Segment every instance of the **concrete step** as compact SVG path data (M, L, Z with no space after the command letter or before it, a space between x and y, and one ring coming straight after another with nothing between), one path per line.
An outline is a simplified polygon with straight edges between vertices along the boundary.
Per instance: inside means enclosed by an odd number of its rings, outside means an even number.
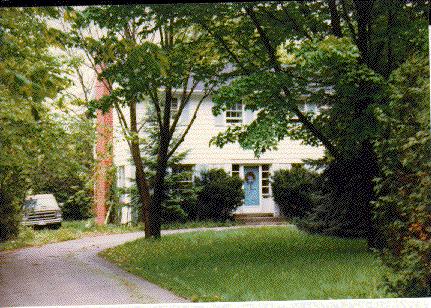
M288 222L282 217L277 217L271 216L273 217L265 216L258 216L252 215L254 216L240 215L235 215L234 217L236 221L246 224L253 225L268 224L275 225L284 224Z
M274 217L274 214L272 213L236 213L238 214L233 214L234 218L251 217Z

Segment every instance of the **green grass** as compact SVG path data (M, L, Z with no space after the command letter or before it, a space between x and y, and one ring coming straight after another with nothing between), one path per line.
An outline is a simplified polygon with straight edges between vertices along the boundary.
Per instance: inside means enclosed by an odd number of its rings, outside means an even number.
M46 244L70 240L77 239L87 236L93 236L107 234L123 233L143 230L143 226L119 226L108 224L109 225L98 226L91 220L84 220L82 221L64 221L61 228L57 230L47 228L39 229L34 229L30 227L21 227L18 237L0 244L0 250L9 250L32 246L40 246Z
M365 298L377 298L386 296L379 288L382 272L376 257L368 251L366 241L308 235L291 227L275 227L245 228L223 231L207 231L165 236L160 240L149 240L141 239L104 251L101 255L126 270L194 301L242 301Z
M70 240L77 239L87 236L91 236L132 232L145 230L142 224L135 226L121 226L110 224L101 226L95 225L94 220L90 220L70 221L63 221L61 229L55 230L46 228L37 230L30 227L21 227L17 238L6 242L0 243L0 251L5 250L11 250L25 247L36 246L40 246L46 244ZM200 221L196 222L179 223L162 225L162 229L175 229L190 228L207 227L230 226L238 224L234 222L222 222Z

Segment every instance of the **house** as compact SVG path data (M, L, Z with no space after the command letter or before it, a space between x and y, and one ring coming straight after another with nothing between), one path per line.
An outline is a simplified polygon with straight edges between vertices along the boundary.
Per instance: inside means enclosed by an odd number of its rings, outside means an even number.
M225 130L228 126L252 122L257 113L245 109L240 103L218 116L214 116L212 112L213 101L208 97L203 102L198 112L197 117L194 123L178 151L189 150L188 154L183 162L182 168L193 170L193 175L187 180L192 182L194 176L198 175L203 170L213 168L221 168L233 175L238 175L245 180L244 185L245 198L242 206L236 210L236 214L261 214L279 216L279 210L272 197L270 177L276 170L290 168L292 164L302 163L302 159L317 159L323 157L323 148L302 145L300 141L284 140L280 142L277 151L268 151L259 158L255 157L253 151L241 149L238 144L229 144L221 148L214 146L209 146L209 142L212 137ZM113 118L114 137L113 144L113 162L117 169L117 186L126 188L133 185L135 176L130 153L127 143L122 134L118 117L114 111ZM192 95L181 116L177 130L184 129L189 121L199 100L204 92L198 87ZM142 119L148 106L146 102L137 105L137 113ZM130 216L126 211L123 216L123 222L127 222ZM178 108L178 103L172 103L172 113ZM129 200L126 196L122 201L126 204ZM126 119L128 117L127 110L124 110Z

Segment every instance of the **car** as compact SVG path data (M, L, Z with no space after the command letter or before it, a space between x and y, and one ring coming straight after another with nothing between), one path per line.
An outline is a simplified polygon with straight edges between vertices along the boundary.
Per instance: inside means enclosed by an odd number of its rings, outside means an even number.
M23 219L21 224L27 226L50 226L54 228L60 228L63 220L62 215L61 209L58 204L53 194L40 194L29 196L25 199L23 207Z

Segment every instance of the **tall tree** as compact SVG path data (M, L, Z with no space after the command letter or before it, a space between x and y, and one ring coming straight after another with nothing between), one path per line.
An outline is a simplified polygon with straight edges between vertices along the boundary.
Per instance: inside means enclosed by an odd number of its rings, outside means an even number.
M89 7L82 11L69 11L68 15L75 14L74 29L71 33L76 44L85 50L89 60L96 72L97 65L103 65L103 72L99 74L99 78L103 78L110 90L110 95L90 106L105 109L114 108L117 113L136 168L136 183L143 210L146 238L160 237L162 203L165 198L165 179L168 161L184 140L194 121L204 99L209 96L218 81L215 77L224 69L224 61L217 61L217 55L211 52L212 45L205 35L181 16L187 8L171 5L121 6ZM155 112L158 132L156 173L154 181L154 191L151 196L147 175L143 165L139 142L143 133L137 108L138 104L146 101ZM181 131L178 127L181 115L194 94L198 84L202 85L203 91L188 123ZM94 25L102 31L99 38L89 35L84 35L84 28L88 31ZM174 97L178 99L178 110L172 114ZM125 109L130 117L126 118Z
M9 238L17 233L19 210L28 188L31 187L33 170L39 158L38 151L42 145L38 143L44 131L42 127L48 109L47 100L55 98L68 84L61 61L49 52L49 47L55 44L54 38L58 33L47 26L46 20L57 17L56 9L16 8L5 8L0 10L0 57L1 61L0 68L0 172L0 240Z
M373 148L373 140L380 138L379 127L373 113L374 107L386 103L385 89L389 73L403 62L407 55L426 46L427 1L417 2L387 1L327 1L219 4L214 11L203 5L197 7L190 18L213 38L218 47L234 66L237 76L229 86L222 87L214 97L217 106L214 111L218 113L235 103L242 102L248 109L259 110L258 119L246 126L232 127L212 141L222 147L226 142L239 141L243 147L254 149L257 154L276 147L278 142L285 137L304 140L307 144L322 145L326 148L329 162L333 161L326 174L336 190L332 194L332 203L339 207L346 203L346 196L343 191L352 192L349 204L353 210L359 204L370 245L376 245L377 239L371 220L372 216L370 202L374 199L372 179L380 172ZM319 114L300 111L304 103L314 104L323 108ZM339 174L344 174L343 182L339 181ZM338 211L335 205L331 212Z

